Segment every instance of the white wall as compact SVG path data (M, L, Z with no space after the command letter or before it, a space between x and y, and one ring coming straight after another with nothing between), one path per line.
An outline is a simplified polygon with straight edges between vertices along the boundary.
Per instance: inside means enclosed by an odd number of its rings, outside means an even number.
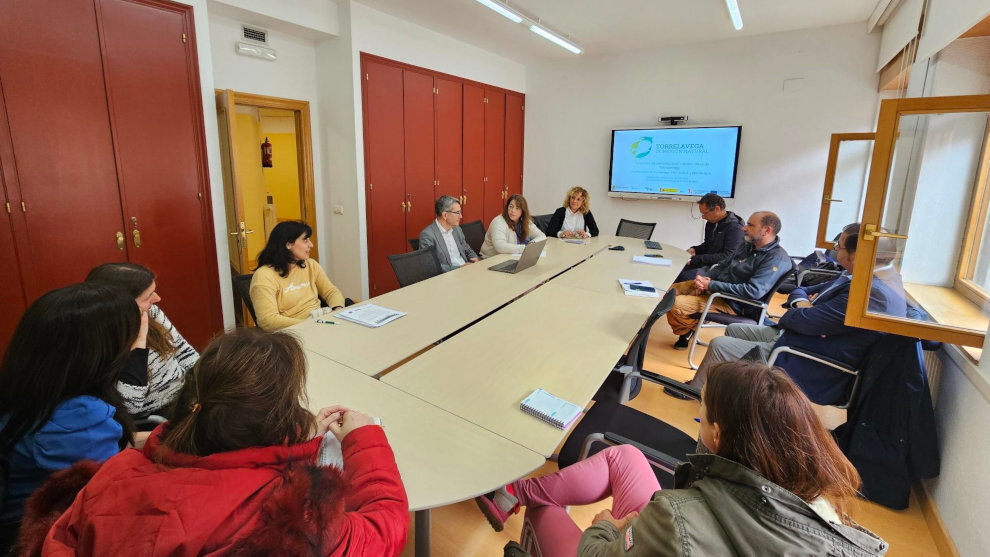
M739 123L743 125L736 195L727 205L745 219L753 211L766 209L777 212L783 221L782 243L792 254L807 254L813 249L831 133L870 131L875 127L877 77L873 70L880 36L867 34L862 24L850 25L635 52L614 56L592 57L535 64L527 67L527 89L524 192L534 213L549 213L558 206L566 188L581 184L591 192L594 215L603 231L612 232L620 217L659 223L653 238L685 247L698 243L704 231L694 203L607 198L610 137L612 127L652 126L660 115L688 115L693 124ZM783 80L803 77L803 88L794 92L782 91Z
M352 148L343 144L353 140L353 158L350 163L355 171L333 167L332 171L338 175L331 189L332 204L343 204L344 215L333 215L331 226L334 234L333 279L338 285L361 285L361 297L368 297L367 245L364 182L363 127L361 97L360 52L368 53L520 92L526 92L526 71L523 65L433 31L369 8L361 4L340 0L340 40L327 41L319 46L321 71L332 70L340 79L349 68L351 92L340 90L346 83L339 82L327 85L337 94L327 102L333 103L336 118L345 118L350 111L354 130L344 121L334 121L327 133L336 136L335 143L348 155ZM342 58L348 50L351 57L349 62ZM345 243L338 252L337 241Z

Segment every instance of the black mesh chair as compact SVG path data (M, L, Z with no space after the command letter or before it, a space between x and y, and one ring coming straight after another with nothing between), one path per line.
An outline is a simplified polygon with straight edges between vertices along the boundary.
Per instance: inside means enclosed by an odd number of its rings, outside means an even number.
M531 217L534 223L545 235L551 219L553 215L551 214L545 214L543 215L536 215Z
M389 260L400 286L404 287L441 274L441 267L435 250L431 247L402 254L388 256Z
M668 313L675 303L676 291L672 288L662 298L634 338L624 358L618 362L593 398L597 401L616 400L623 404L636 397L641 389L641 381L636 375L627 380L633 373L643 371L647 344L652 327L661 318Z
M484 225L481 220L471 222L461 225L461 230L465 237L466 241L473 251L480 254L481 248L484 242L486 231Z
M419 249L419 240L420 239L417 238L413 239L408 239L408 243L409 243L413 251L415 251Z
M235 276L233 279L234 288L243 301L255 323L257 323L257 319L253 305L250 296L250 285L253 277L253 273Z
M723 328L730 324L736 323L753 324L773 324L767 321L767 314L770 300L782 285L791 277L794 272L792 267L779 278L764 296L757 300L753 300L722 293L714 293L709 296L702 312L693 314L692 318L698 319L698 323L692 335L688 357L688 362L691 369L699 369L693 358L697 345L708 346L708 343L699 340L700 332L702 328ZM737 302L749 307L749 315L736 315L709 311L715 300L720 298ZM751 317L759 310L758 317Z
M620 219L616 232L616 236L625 237L636 238L645 240L649 240L652 236L656 223L646 223L633 221L624 219Z

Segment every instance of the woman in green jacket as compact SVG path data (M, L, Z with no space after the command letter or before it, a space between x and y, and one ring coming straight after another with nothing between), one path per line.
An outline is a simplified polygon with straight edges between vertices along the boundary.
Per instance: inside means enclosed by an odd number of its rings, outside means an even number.
M782 370L753 362L726 362L713 367L702 393L700 439L712 454L693 455L677 470L677 489L662 491L643 454L631 446L611 447L586 460L541 478L520 480L478 500L478 505L496 528L520 506L527 506L526 519L531 523L541 555L617 556L704 555L884 555L888 545L874 534L858 526L845 512L847 502L854 497L861 480L853 466L843 455L814 412L809 400ZM613 509L602 511L583 534L563 507L592 503L613 495Z

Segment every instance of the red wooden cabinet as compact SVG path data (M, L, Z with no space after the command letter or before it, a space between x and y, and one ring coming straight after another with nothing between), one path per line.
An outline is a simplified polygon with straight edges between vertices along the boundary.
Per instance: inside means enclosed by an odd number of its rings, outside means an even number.
M482 219L486 225L501 212L508 192L522 192L522 95L456 77L362 53L364 131L369 278L369 291L374 297L399 287L386 256L408 251L408 239L416 238L434 219L434 200L441 195L450 195L461 200L464 223ZM507 182L507 172L511 174L511 187ZM507 110L508 96L512 105Z
M487 229L490 219L485 220L484 207L485 147L485 119L484 88L465 84L463 98L463 194L465 201L463 208L463 222L471 222L481 219Z
M83 280L89 269L103 262L130 260L144 264L157 273L165 311L187 339L200 348L222 327L218 275L205 155L205 139L191 7L163 0L43 0L28 2L4 2L0 28L0 74L3 90L0 109L8 125L0 125L0 157L7 196L16 210L10 215L19 273L24 285L24 303L52 289ZM19 319L20 312L4 312L2 319ZM2 155L6 144L16 157Z

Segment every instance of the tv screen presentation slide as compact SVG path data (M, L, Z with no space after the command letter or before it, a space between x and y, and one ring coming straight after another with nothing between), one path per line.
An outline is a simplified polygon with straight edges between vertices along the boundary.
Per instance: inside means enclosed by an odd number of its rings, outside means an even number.
M613 130L610 191L620 193L632 193L677 196L700 196L712 192L724 197L733 197L740 131L739 125L726 127Z

